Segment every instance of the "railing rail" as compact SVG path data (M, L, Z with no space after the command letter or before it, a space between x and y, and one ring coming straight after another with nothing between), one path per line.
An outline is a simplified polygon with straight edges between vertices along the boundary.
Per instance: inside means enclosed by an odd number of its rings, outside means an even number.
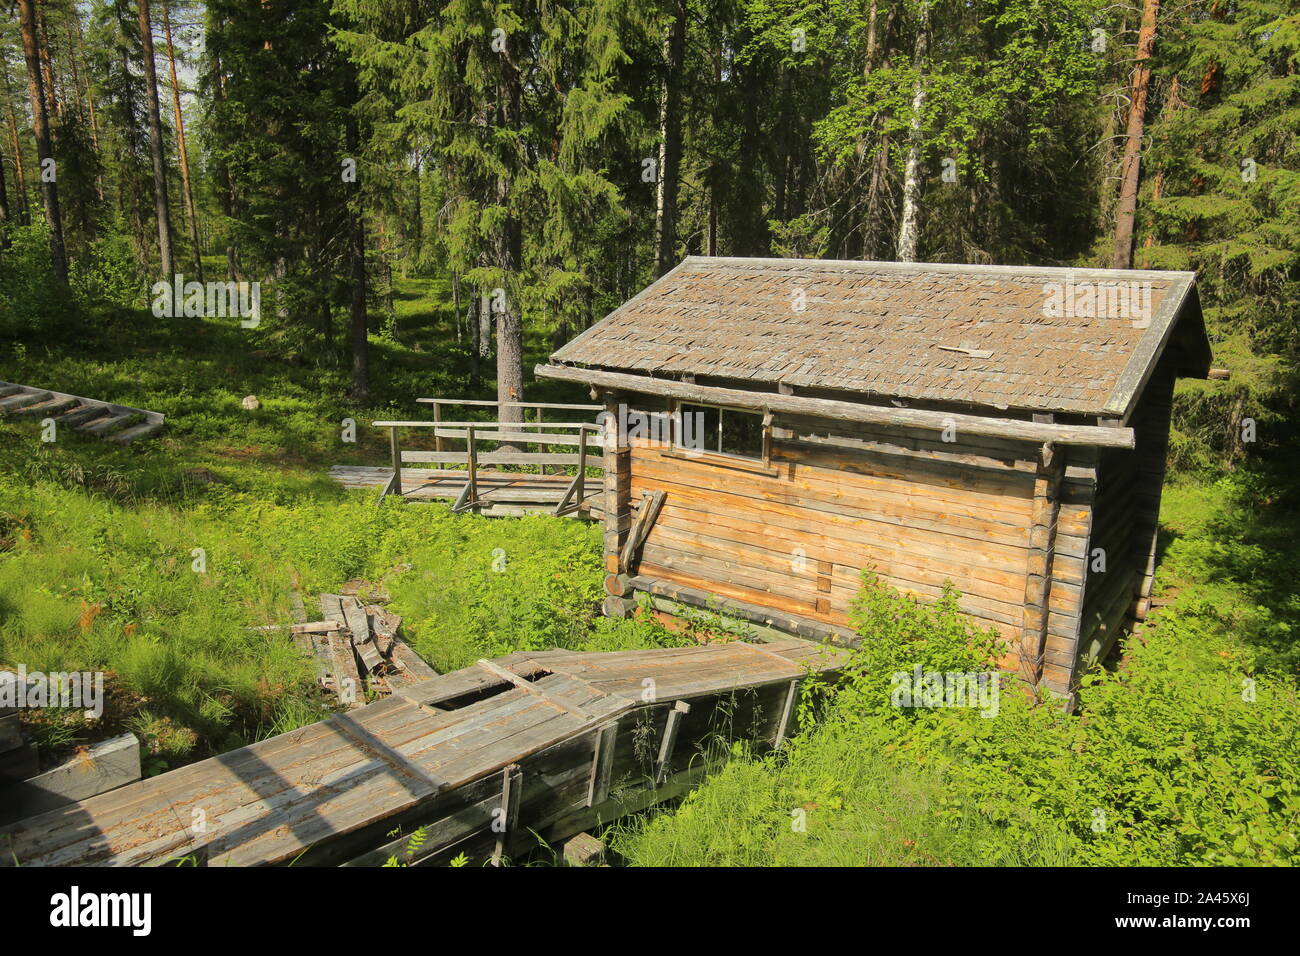
M585 478L587 468L603 468L603 456L587 454L591 446L604 447L603 427L599 424L584 422L468 422L380 420L372 422L373 426L388 429L393 472L379 499L391 494L402 495L402 473L404 465L410 463L460 464L466 465L466 484L453 505L453 511L471 510L479 505L478 474L480 465L536 465L544 475L547 466L576 467L577 472L555 509L557 516L579 510L585 497ZM430 429L435 439L435 451L402 449L400 432L409 429ZM486 441L496 445L522 443L538 445L538 452L483 449L481 443ZM545 450L545 446L576 446L576 453L558 453ZM445 448L444 438L466 442L464 451ZM447 404L471 404L446 399Z

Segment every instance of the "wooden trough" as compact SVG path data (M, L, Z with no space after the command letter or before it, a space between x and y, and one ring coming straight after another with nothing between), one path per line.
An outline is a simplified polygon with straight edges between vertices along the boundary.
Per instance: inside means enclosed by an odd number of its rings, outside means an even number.
M521 652L423 681L345 714L0 829L0 865L155 865L184 860L210 865L378 865L395 855L404 862L432 863L463 851L476 861L509 857L537 847L538 835L550 843L682 793L704 774L703 752L713 743L744 737L761 747L778 745L791 733L799 688L806 677L842 666L844 652L797 640L761 644L741 642L675 649L589 654L565 651ZM409 839L416 828L424 828L421 842Z

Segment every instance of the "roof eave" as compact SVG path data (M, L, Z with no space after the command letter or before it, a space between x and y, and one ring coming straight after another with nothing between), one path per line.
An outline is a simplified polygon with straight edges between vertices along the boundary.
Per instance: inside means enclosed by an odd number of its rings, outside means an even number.
M1103 415L1117 417L1124 424L1128 423L1147 384L1182 320L1195 322L1192 332L1197 337L1197 364L1188 370L1179 369L1180 373L1204 378L1208 376L1211 354L1196 289L1194 273L1183 273L1184 281L1164 298L1151 319L1150 326L1127 362L1104 406Z

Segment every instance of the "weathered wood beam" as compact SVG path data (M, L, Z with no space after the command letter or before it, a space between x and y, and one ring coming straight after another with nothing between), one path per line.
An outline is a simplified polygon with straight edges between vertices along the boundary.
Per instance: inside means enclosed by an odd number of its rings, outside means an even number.
M1065 454L1050 443L1043 445L1035 483L1032 520L1019 654L1021 674L1029 683L1036 686L1042 676L1048 629L1053 573L1053 561L1060 503L1060 486L1064 474Z
M781 633L842 647L857 645L861 639L845 628L826 624L804 617L714 594L710 592L640 574L630 579L634 590L642 591L666 600L663 605L657 600L653 602L655 607L673 615L681 609L673 609L672 604L685 606L708 615L732 617L751 623L760 628L769 628Z
M503 772L503 784L499 816L493 821L493 830L499 834L491 860L492 865L499 866L504 855L506 846L517 826L522 795L523 774L519 764L510 764Z
M677 700L668 714L658 755L654 780L656 786L663 784L667 778L679 728L682 717L691 710L690 705L684 700Z
M662 507L666 494L662 489L644 494L630 533L622 548L619 558L619 567L621 572L631 574L640 550L644 544Z
M941 432L945 430L1035 442L1132 449L1135 443L1133 429L1034 422L928 410L868 405L836 400L690 384L640 375L554 365L538 365L535 370L538 377L589 384L594 386L662 396L696 402L849 421L922 428Z

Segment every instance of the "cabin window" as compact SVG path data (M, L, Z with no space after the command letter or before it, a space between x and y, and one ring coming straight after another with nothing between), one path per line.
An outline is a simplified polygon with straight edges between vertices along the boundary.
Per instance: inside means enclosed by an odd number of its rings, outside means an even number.
M764 417L761 413L681 402L678 407L679 417L676 444L683 449L720 454L759 461L765 461L765 428Z

